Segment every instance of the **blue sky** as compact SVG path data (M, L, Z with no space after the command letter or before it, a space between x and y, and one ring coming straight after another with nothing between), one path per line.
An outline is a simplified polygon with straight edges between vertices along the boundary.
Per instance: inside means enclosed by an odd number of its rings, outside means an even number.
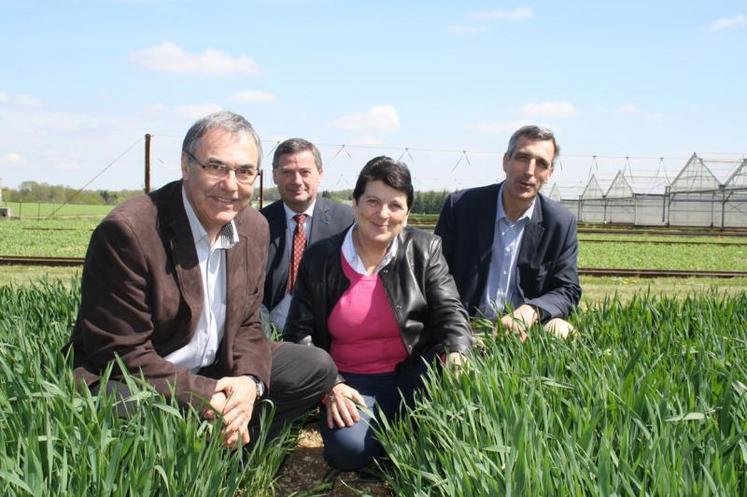
M584 182L591 170L609 179L624 166L638 175L652 175L663 164L670 177L677 173L691 153L733 159L747 152L747 4L735 1L647 2L513 2L497 1L365 2L320 0L199 2L142 0L0 1L0 177L4 186L16 187L25 179L82 187L113 162L89 188L141 188L144 133L153 133L154 183L157 187L179 175L179 146L185 131L198 116L223 108L244 114L256 127L268 153L278 140L298 135L319 143L326 165L322 188L333 189L351 187L360 168L370 158L384 153L409 163L418 189L452 189L489 183L502 178L500 159L512 130L525 123L537 123L555 129L562 146L561 163L553 178L562 185Z

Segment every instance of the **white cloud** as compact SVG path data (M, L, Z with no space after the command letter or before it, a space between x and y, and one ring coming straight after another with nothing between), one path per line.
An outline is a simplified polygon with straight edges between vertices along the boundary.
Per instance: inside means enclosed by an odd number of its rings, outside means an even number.
M556 102L550 102L528 103L523 106L520 111L522 116L526 118L534 117L553 118L560 118L572 116L576 113L576 109L571 103L564 101L558 101Z
M192 119L199 119L209 114L223 110L223 107L214 103L206 103L202 104L196 104L175 106L176 115L183 118Z
M180 47L170 42L164 42L156 46L132 52L130 56L130 60L148 69L160 72L179 74L191 74L212 77L219 77L237 74L246 74L253 75L261 72L259 67L250 57L243 55L235 57L218 50L207 49L199 53L188 53Z
M383 105L381 106L373 106L368 111L361 113L355 113L336 119L333 123L334 126L341 129L351 131L374 132L390 132L399 129L400 123L398 113L395 107L391 105Z
M447 33L455 35L467 35L474 34L479 32L484 31L484 28L475 26L454 24L447 27Z
M711 31L717 31L734 27L747 23L747 16L741 14L730 17L722 18L718 19L710 24L708 28Z
M277 99L275 95L271 93L262 91L240 91L231 96L231 100L236 102L243 103L274 103Z
M42 100L36 97L24 94L11 95L0 91L0 105L24 109L41 109L44 105Z
M24 164L27 162L25 158L20 153L12 152L0 157L0 164L5 165L17 165Z
M482 21L507 20L521 20L533 18L533 12L531 8L525 7L518 7L511 10L495 10L482 12L473 14L472 18Z
M483 121L472 124L470 128L474 131L485 134L496 134L500 135L512 133L527 123L523 121Z
M628 103L626 104L622 104L616 107L614 111L615 113L625 115L637 115L641 113L641 110L637 106L633 104Z
M641 118L659 121L666 118L667 114L661 111L651 112L640 108L634 104L627 103L616 106L613 111L616 114L627 116L635 116Z

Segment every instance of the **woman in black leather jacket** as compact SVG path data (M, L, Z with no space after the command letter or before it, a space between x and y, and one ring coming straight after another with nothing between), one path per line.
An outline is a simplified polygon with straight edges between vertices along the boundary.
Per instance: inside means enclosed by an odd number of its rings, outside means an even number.
M441 251L441 238L406 225L413 198L413 189L409 171L403 163L384 156L370 160L360 173L353 194L354 225L344 232L313 244L304 253L283 335L285 340L316 345L331 354L340 372L338 383L324 398L320 428L325 445L325 458L331 466L345 470L362 468L383 452L374 437L367 413L357 408L355 404L378 410L389 419L399 411L402 395L407 402L422 383L422 376L427 370L427 363L437 356L449 363L459 364L472 344L468 319Z

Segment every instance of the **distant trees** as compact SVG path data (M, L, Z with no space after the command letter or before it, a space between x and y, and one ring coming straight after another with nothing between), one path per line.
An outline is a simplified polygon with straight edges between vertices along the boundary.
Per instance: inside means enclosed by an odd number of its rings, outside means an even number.
M62 185L53 185L31 181L25 181L20 184L18 189L2 188L2 201L9 202L39 203L101 205L116 205L131 197L141 194L143 190L85 190L81 191ZM414 197L412 212L416 214L439 214L449 191L416 191ZM331 191L325 190L321 193L322 197L349 204L352 200L352 188L338 191ZM280 198L277 188L273 187L264 189L263 196L264 204L266 205ZM255 190L255 200L259 198L259 192Z
M142 190L121 190L117 191L103 190L85 190L81 191L62 185L53 185L31 181L25 181L20 184L18 189L3 188L2 197L5 202L46 203L62 204L63 203L93 205L115 205L129 198L142 193Z
M444 191L416 191L414 197L412 212L418 214L439 214L447 197L450 192Z

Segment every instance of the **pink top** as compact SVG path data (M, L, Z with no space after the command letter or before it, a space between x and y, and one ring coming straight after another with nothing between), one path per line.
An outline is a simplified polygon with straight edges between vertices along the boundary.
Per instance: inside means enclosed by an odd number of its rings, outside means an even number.
M328 319L328 328L332 339L330 353L339 371L365 374L393 372L397 364L406 359L408 355L401 337L398 325L381 280L377 274L363 275L355 272L341 253L342 268L351 285L343 294L333 309Z

